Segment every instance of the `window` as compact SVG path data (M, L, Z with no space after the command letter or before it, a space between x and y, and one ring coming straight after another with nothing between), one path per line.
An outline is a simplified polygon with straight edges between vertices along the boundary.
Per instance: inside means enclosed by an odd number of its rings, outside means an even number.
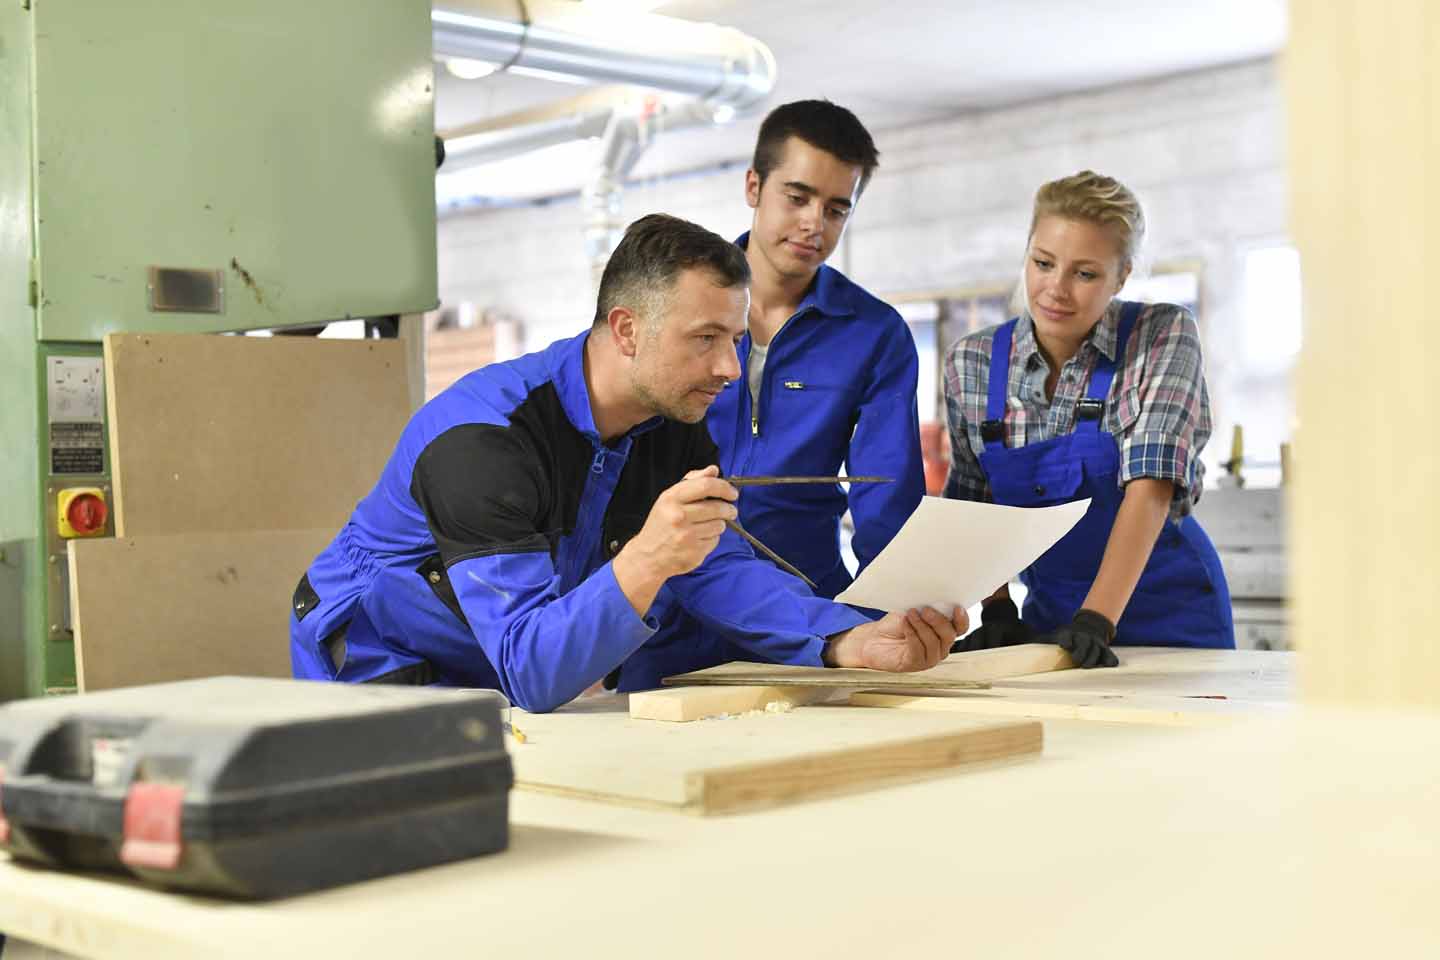
M1276 374L1286 372L1292 367L1302 342L1300 264L1298 251L1290 244L1253 248L1244 257L1242 287L1244 336L1243 341L1247 372L1253 374Z

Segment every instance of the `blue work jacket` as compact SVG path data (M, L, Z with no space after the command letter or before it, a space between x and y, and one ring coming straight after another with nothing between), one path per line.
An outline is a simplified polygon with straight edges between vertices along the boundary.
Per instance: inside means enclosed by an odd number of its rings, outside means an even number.
M653 418L606 445L600 441L592 415L583 362L587 332L537 353L474 371L427 403L408 423L376 486L306 573L292 598L291 645L293 673L300 678L423 683L499 689L525 710L553 710L607 675L623 690L652 688L665 676L736 659L819 666L824 638L869 619L849 607L815 597L799 580L754 557L748 545L730 531L697 570L669 579L644 617L637 614L614 578L611 560L642 527L657 496L690 470L716 463L718 453L704 425Z
M721 451L721 468L726 475L836 475L843 463L848 474L889 476L893 483L845 487L797 485L746 488L741 491L740 518L744 528L816 582L820 596L834 597L853 580L840 557L840 520L848 507L854 521L853 549L861 570L887 545L916 508L925 492L917 413L918 359L913 337L899 313L829 266L822 265L799 308L770 341L757 405L752 404L746 375L728 385L706 416L710 432ZM739 348L742 371L747 370L751 341L747 333ZM748 233L736 242L746 247Z

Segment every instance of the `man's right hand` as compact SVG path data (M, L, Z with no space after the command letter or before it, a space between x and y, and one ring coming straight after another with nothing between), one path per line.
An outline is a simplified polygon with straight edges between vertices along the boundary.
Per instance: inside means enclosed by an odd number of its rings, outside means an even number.
M1038 636L1032 628L1021 620L1018 608L1009 596L989 600L983 605L981 615L981 627L956 641L951 649L951 653L962 652L1035 642Z
M828 638L822 657L825 665L835 667L855 667L894 672L915 672L931 668L945 658L957 634L968 628L968 617L964 607L956 607L951 619L930 607L888 613L882 620L865 623Z
M645 615L662 585L669 577L687 573L699 566L715 547L726 528L726 523L739 515L734 503L738 498L738 490L719 477L719 467L712 466L687 473L682 480L665 490L654 503L640 532L628 542L613 561L613 570L622 590L640 615Z

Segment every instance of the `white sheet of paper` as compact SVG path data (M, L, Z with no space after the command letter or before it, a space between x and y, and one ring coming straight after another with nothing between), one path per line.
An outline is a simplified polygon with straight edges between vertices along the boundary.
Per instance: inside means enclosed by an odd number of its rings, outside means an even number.
M837 597L838 601L889 611L930 606L950 616L955 606L970 607L1009 581L1063 537L1085 515L1090 499L1049 507L1023 508L926 496L889 545L860 574L853 584Z

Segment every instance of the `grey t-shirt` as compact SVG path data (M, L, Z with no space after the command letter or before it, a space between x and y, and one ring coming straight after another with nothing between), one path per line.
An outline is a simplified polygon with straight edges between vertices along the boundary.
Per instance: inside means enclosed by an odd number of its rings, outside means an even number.
M758 400L768 348L768 344L763 346L752 342L748 360L747 382L752 401L752 409L758 408Z

